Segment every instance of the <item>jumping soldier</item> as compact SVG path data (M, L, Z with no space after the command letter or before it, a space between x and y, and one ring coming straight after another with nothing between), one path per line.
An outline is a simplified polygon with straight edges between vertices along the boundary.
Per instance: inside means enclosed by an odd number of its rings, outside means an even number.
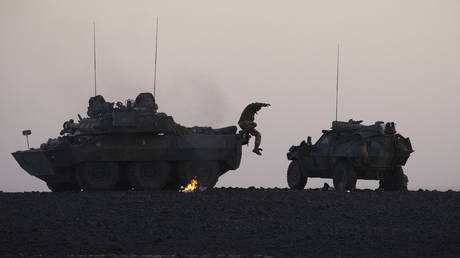
M262 155L261 151L263 150L259 147L261 143L261 134L254 128L258 125L254 122L255 118L254 117L261 108L271 106L269 105L271 104L255 102L257 103L252 103L247 106L243 111L240 118L238 123L241 128L243 131L248 133L256 138L255 140L253 152L257 154L258 155Z

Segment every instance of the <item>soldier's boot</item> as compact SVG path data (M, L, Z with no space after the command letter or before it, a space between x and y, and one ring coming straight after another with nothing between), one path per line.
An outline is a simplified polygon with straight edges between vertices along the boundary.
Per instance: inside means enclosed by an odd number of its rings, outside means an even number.
M263 150L260 148L256 148L258 149L254 148L253 151L255 153L258 155L262 155L261 151Z

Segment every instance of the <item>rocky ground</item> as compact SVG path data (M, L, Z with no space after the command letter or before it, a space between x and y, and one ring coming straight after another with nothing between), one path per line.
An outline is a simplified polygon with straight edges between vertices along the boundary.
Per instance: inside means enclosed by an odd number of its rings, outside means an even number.
M178 257L186 255L220 255L323 256L460 256L460 192L417 191L411 192L385 192L361 191L348 193L326 192L310 190L294 191L283 189L226 189L210 190L198 193L160 192L92 192L70 193L0 193L0 255L22 255L26 257L32 255L95 255L99 254L174 255Z

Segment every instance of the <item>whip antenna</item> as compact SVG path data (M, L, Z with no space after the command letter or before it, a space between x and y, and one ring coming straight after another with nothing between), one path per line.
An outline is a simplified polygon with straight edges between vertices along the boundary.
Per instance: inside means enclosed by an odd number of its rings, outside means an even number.
M96 70L97 72L96 59L96 30L95 23L93 20L93 53L94 71L94 94L96 97L97 93L97 75Z
M337 122L338 118L338 103L339 85L339 52L340 48L339 47L339 43L337 46L337 60L336 77L336 110L335 119Z
M156 18L156 24L155 41L155 45L154 62L154 92L153 94L155 99L156 93L156 79L157 63L157 59L158 41L158 15ZM156 102L156 99L155 100Z

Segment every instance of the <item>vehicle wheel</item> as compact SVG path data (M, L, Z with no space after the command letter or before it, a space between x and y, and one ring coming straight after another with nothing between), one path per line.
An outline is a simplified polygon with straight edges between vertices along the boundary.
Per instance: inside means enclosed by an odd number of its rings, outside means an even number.
M172 191L176 191L180 190L181 185L182 184L175 180L168 182L165 187L165 188L163 189Z
M129 170L129 180L132 187L136 190L158 190L164 188L168 182L170 175L171 168L167 162L140 162L132 164Z
M356 188L356 184L357 180L356 173L353 167L347 163L345 162L341 162L336 165L333 172L333 183L336 190L339 191L343 192L349 190L353 190Z
M132 190L132 187L128 177L129 171L129 164L125 163L119 163L119 174L118 181L113 190L118 191L128 191Z
M386 191L400 191L407 190L407 184L408 180L407 176L403 173L403 170L401 166L394 167L396 168L394 169L390 169L385 172L384 177L381 181L380 186Z
M190 183L192 179L196 178L198 182L198 186L202 186L210 188L214 187L218 180L218 175L220 171L219 165L217 161L188 161L190 162L185 162L181 164L180 169L180 173L183 173L185 181L183 184L185 184L184 186Z
M402 190L406 191L408 190L407 186L408 188L408 180L409 182L407 175L405 174L403 174L403 188Z
M129 191L133 188L132 187L129 181L127 180L119 180L119 181L116 185L113 190L118 191Z
M291 189L301 190L299 189L304 189L307 182L307 177L303 175L298 161L296 160L292 160L288 167L287 175L287 179L288 185Z
M81 189L80 188L78 185L70 183L53 183L47 182L47 185L49 189L53 192L80 192Z
M97 190L95 191L113 190L118 182L119 175L119 171L118 164L113 162L93 162L89 163L84 163L77 167L77 180L80 186L84 190Z

